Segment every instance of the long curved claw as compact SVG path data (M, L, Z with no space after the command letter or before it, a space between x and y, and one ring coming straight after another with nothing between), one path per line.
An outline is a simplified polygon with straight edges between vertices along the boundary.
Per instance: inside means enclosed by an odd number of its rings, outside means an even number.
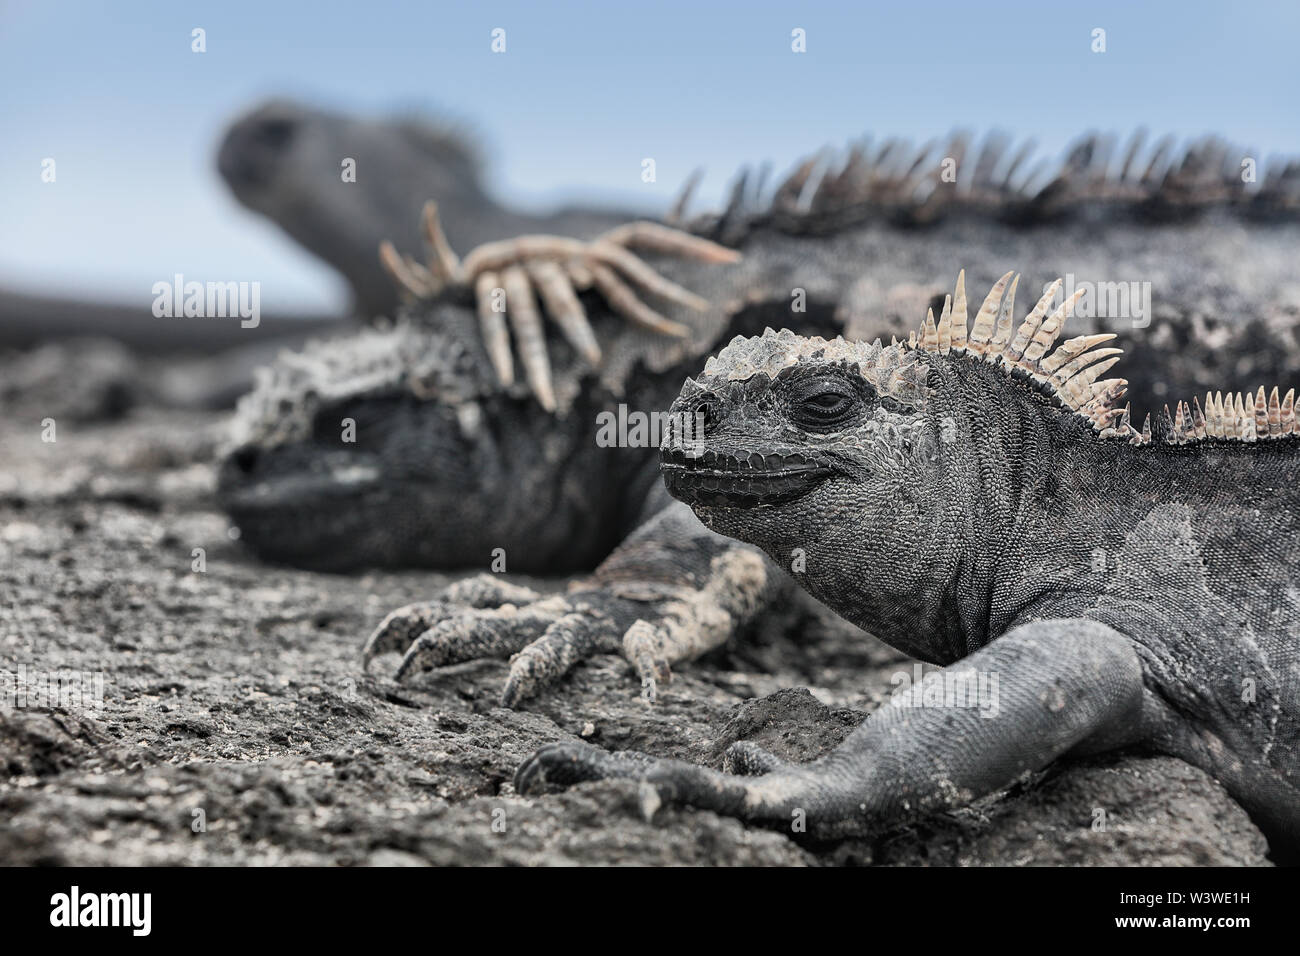
M513 622L490 616L477 616L466 618L455 618L440 622L417 638L406 651L393 679L399 683L414 674L471 660L509 657L527 643L527 633L512 625Z
M441 285L429 271L409 257L399 254L391 242L384 240L380 243L379 256L381 264L400 288L417 298L422 298L437 294L441 289Z
M451 650L455 633L446 628L450 622L442 622L432 629L422 634L408 647L398 668L394 675L394 680L399 683L413 674L422 672L454 662Z
M706 311L709 306L708 300L697 295L661 276L628 250L616 244L600 241L591 244L590 254L594 259L616 268L631 280L646 290L660 297L698 311Z
M446 282L455 281L460 274L460 262L446 238L438 216L436 203L429 201L424 206L422 220L424 234L433 255L429 271Z
M683 338L689 335L690 329L682 324L668 319L644 304L628 286L607 266L597 263L589 266L594 286L600 291L612 309L641 326L662 334Z
M476 278L475 289L477 313L487 353L501 386L509 387L515 382L509 335L504 314L496 310L493 300L496 290L502 288L500 278L495 272L484 271Z
M506 298L507 316L519 346L519 355L529 387L540 403L549 413L557 408L549 360L546 353L544 331L531 284L524 269L519 266L509 266L503 272L501 278Z
M542 600L527 608L520 608L508 603L496 608L467 610L435 621L416 635L407 648L394 678L398 683L419 672L476 659L506 659L526 648L562 617L562 603Z
M401 650L447 614L451 607L446 601L432 601L407 605L388 614L370 634L361 651L362 669L366 670L373 659L380 654Z
M749 820L789 821L793 809L810 806L809 799L816 799L817 783L802 769L787 764L771 775L743 776L720 772L672 758L656 758L642 753L625 751L607 752L579 740L544 745L520 765L513 780L516 791L524 796L549 786L567 787L577 783L605 779L628 779L644 782L643 812L650 816L662 804L687 805Z
M558 264L549 259L528 263L528 271L548 313L577 352L591 365L598 366L602 359L602 352L585 312L568 277Z
M598 239L625 247L640 247L658 253L692 259L711 264L730 264L741 260L741 253L711 241L658 223L639 221L617 227L601 235Z
M515 774L514 786L517 793L524 795L550 785L568 786L576 783L609 778L642 779L659 763L656 759L636 752L609 752L581 741L549 743L540 748L520 765Z

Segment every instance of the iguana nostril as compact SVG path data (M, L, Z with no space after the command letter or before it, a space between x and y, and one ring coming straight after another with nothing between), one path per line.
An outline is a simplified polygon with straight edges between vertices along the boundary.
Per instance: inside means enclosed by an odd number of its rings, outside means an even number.
M719 416L717 399L711 397L703 400L695 409L695 413L706 431L717 423Z
M241 472L246 474L251 473L254 469L258 460L258 452L256 448L252 446L243 446L235 451L232 456L232 459Z

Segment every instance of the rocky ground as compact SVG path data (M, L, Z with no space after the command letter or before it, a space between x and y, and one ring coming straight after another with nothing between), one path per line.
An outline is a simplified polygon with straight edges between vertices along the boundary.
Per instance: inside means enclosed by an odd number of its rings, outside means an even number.
M781 755L804 761L831 747L888 696L891 676L911 663L823 612L810 609L795 625L682 668L654 705L646 704L622 659L605 656L577 669L556 692L516 712L495 705L507 668L496 661L463 666L407 686L387 679L396 660L382 659L369 676L358 669L360 643L389 609L430 595L448 579L418 572L336 576L263 566L241 550L236 534L210 501L212 475L207 461L221 416L137 411L115 424L56 420L55 442L43 441L40 409L16 408L0 422L0 833L0 861L12 864L705 864L738 865L944 864L1258 864L1267 862L1264 838L1214 780L1175 759L1138 757L1067 765L1005 795L876 838L820 846L704 812L654 807L635 783L607 782L525 800L510 784L515 767L542 743L579 737L611 749L636 749L720 765L722 750L735 739L752 739ZM67 669L91 675L78 686L87 699L102 676L103 700L67 698L60 704L34 699L41 675Z

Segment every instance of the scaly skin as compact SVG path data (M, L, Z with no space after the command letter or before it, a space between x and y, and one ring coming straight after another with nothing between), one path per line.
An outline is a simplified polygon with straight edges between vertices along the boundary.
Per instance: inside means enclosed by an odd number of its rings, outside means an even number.
M877 711L835 751L807 765L790 767L748 745L731 756L739 776L637 754L610 754L585 744L552 744L520 767L519 788L615 776L646 780L663 798L779 826L804 813L811 833L827 836L878 829L997 790L1065 755L1137 748L1177 756L1214 774L1257 820L1280 858L1300 852L1300 596L1294 584L1300 567L1300 429L1291 403L1266 401L1259 417L1189 416L1181 430L1160 422L1149 439L1113 404L1120 387L1090 382L1072 398L1064 383L1041 383L1053 357L1020 358L1009 331L994 333L995 296L963 349L942 322L923 327L919 347L802 339L787 332L734 341L682 390L673 411L707 419L689 447L677 432L664 442L663 465L668 491L691 507L709 530L756 546L784 568L798 555L797 583L853 623L921 660L997 679L996 707L916 706L945 676L937 673ZM1247 439L1210 437L1226 427Z

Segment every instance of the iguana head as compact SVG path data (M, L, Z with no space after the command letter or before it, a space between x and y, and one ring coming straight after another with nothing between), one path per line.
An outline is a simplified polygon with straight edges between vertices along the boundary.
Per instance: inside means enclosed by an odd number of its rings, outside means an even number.
M270 368L260 370L254 390L241 400L218 474L218 493L246 544L265 557L302 566L321 567L392 563L385 555L421 547L431 525L447 528L447 541L426 540L423 545L454 551L455 530L462 520L451 504L458 499L469 512L474 504L466 499L480 476L492 474L493 441L481 424L474 376L443 339L405 323L391 330L367 329L344 343L312 343L300 354L282 354Z
M800 337L787 330L734 340L684 387L672 410L673 426L661 449L661 467L669 493L689 504L712 530L758 545L843 615L924 659L945 660L957 654L957 635L940 624L917 631L943 634L953 646L908 644L908 624L939 614L940 595L966 557L996 548L996 524L1015 510L1016 483L1025 455L1047 454L1077 435L1091 441L1128 437L1132 429L1115 402L1124 393L1124 380L1099 380L1116 350L1095 348L1114 336L1088 336L1070 340L1047 356L1074 301L1049 310L1057 288L1050 289L1013 336L1014 283L1009 273L993 287L968 338L963 278L936 323L933 314L910 342L887 345Z
M769 329L761 337L737 338L706 366L704 374L687 382L671 411L673 429L661 449L661 464L667 487L675 496L701 510L784 506L789 513L817 507L841 484L861 484L883 494L891 479L922 468L932 453L922 395L929 369L899 347L798 337L787 329L777 333ZM877 360L892 364L893 387L880 387L863 369L875 370Z
M461 323L474 324L473 310L450 304L431 316L308 346L301 354L283 354L241 401L218 471L218 496L247 546L268 560L324 570L379 566L487 569L500 547L508 571L567 570L587 567L612 544L600 536L602 527L616 528L622 483L616 475L603 485L591 476L612 469L586 429L550 428L550 416L526 396L502 390L480 352L465 347L452 332ZM588 421L586 408L571 413Z
M277 98L240 117L227 129L217 155L218 170L238 200L246 207L273 220L292 237L342 273L351 284L362 315L391 314L399 299L376 257L380 241L391 240L401 249L420 247L419 217L412 212L428 198L439 201L453 242L464 242L457 228L494 207L481 184L482 161L463 133L412 120L371 120L320 110L292 101Z
M661 449L661 468L668 492L691 506L706 526L722 534L758 545L819 597L857 623L880 633L875 613L858 614L837 601L834 583L862 569L892 569L901 584L919 574L926 563L920 554L935 537L930 529L935 519L925 491L943 483L945 471L963 468L962 453L944 454L945 423L952 412L941 396L942 373L905 346L802 339L787 330L734 341L707 365L703 375L686 383L670 414L671 429Z

